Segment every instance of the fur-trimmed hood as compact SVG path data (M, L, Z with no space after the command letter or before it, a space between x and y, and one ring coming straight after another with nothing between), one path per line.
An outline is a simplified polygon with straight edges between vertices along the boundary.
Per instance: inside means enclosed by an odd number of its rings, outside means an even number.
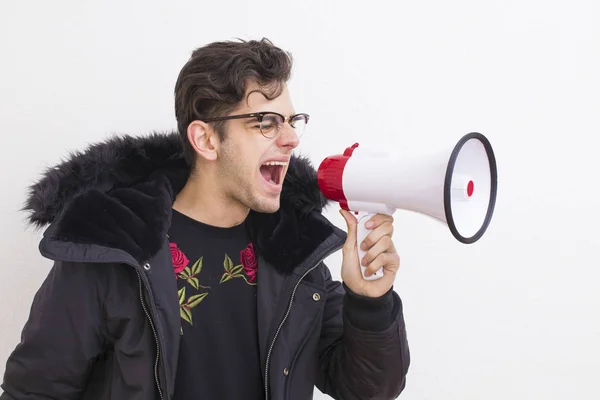
M132 136L115 136L73 154L66 160L45 172L43 177L31 187L23 210L29 211L29 223L39 227L51 224L45 236L54 240L76 244L90 244L124 250L141 263L151 258L160 248L170 224L172 205L176 195L183 187L188 177L188 173L179 136L175 131L138 137ZM251 232L258 248L268 260L285 268L291 268L331 234L344 235L320 214L327 201L319 190L315 169L305 157L293 156L283 186L280 210L274 214L250 213Z

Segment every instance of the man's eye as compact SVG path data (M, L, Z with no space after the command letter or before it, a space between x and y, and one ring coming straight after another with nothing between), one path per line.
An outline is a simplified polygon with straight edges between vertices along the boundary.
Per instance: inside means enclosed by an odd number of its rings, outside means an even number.
M274 122L270 121L265 121L261 124L261 128L264 130L267 130L274 129L276 126Z

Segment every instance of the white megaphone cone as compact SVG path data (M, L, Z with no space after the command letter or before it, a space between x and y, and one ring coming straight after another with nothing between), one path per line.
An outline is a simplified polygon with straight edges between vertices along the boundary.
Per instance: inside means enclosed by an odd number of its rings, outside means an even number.
M363 225L373 214L379 213L391 215L398 209L414 211L436 219L446 225L457 240L466 244L474 243L482 237L490 223L494 211L497 188L497 168L492 146L484 135L474 132L464 136L450 148L426 155L414 149L373 153L360 149L357 143L346 149L343 154L324 158L318 169L318 184L325 198L338 202L342 208L360 214L357 230L357 244L360 260L366 253L360 249L360 244L369 232ZM381 268L377 273L365 279L372 280L384 276ZM364 278L365 267L361 266Z

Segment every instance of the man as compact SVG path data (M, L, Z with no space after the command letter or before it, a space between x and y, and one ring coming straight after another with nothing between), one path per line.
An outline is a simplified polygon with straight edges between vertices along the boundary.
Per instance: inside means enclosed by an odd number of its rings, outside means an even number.
M111 139L92 147L51 170L33 188L27 204L34 225L50 224L40 244L40 252L55 263L36 296L20 342L8 360L0 400L75 399L311 399L315 387L337 399L393 399L404 389L409 359L401 302L392 287L400 261L392 241L392 218L380 215L373 217L374 226L364 245L368 251L364 261L371 273L384 266L385 277L371 282L361 277L356 245L356 218L345 211L348 236L320 215L326 203L318 188L315 171L307 160L291 155L310 117L293 109L287 87L292 65L291 56L266 40L213 43L195 51L181 72L175 87L175 105L179 133ZM339 249L343 249L342 283L334 282L323 260Z

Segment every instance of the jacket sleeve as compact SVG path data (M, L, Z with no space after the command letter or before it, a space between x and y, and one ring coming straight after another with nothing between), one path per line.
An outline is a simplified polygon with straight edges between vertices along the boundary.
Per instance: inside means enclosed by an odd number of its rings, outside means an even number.
M327 267L323 265L328 292L327 302L324 313L319 351L320 367L316 386L319 390L335 399L353 400L380 399L396 399L405 387L410 358L401 301L397 293L391 290L380 298L368 298L355 294L342 283L333 281Z
M34 297L29 315L21 334L21 341L8 357L2 387L4 393L0 396L0 400L30 400L79 399L84 390L88 375L95 360L102 353L104 332L103 323L103 303L104 295L97 266L56 262Z

